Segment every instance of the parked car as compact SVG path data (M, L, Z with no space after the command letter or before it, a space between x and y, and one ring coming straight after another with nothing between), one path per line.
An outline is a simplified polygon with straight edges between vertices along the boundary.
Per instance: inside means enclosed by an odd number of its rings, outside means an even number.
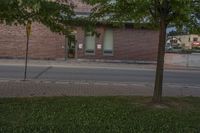
M195 42L192 43L192 48L200 48L200 42L195 41Z

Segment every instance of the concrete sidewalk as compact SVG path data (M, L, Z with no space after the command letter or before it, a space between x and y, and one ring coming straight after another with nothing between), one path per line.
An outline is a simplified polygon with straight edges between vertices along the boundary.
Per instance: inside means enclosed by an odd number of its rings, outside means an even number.
M28 66L39 66L46 67L50 66L54 67L73 68L103 68L122 69L142 69L155 70L156 68L156 64L154 63L141 63L143 62L137 63L126 63L114 62L116 63L110 62L97 62L82 60L69 60L65 61L61 60L29 60L28 62ZM19 66L24 66L25 62L23 59L0 59L0 65ZM167 65L166 63L165 68L165 69L170 70L195 70L200 71L200 67L187 67L175 65Z
M38 97L61 96L152 96L153 92L153 86L152 84L144 83L120 83L92 82L84 82L62 81L57 82L49 81L25 81L27 82L19 81L11 81L1 80L0 83L0 96L1 98L10 97ZM200 86L191 86L189 85L181 86L170 84L166 84L164 85L163 94L165 96L192 96L199 97L200 95Z
M77 60L74 59L70 60L66 60L68 61L60 60L28 60L28 65L31 66L45 66L62 67L121 67L127 67L150 68L155 68L155 64L144 64L140 63L138 64L134 63L130 63L112 62L101 62L91 61L79 59ZM23 66L25 64L25 60L21 59L0 59L0 65L18 65Z

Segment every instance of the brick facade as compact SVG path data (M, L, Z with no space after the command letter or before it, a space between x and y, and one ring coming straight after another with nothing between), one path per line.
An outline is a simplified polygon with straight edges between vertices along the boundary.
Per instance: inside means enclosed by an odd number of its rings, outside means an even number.
M83 44L83 49L78 49L77 53L77 57L81 59L98 59L131 60L143 60L152 61L156 60L157 49L158 39L158 32L153 30L132 29L120 28L113 28L114 36L114 47L112 56L107 56L103 54L103 49L97 49L97 44L101 44L103 48L103 42L105 27L101 26L95 30L101 35L96 38L96 46L95 55L89 55L85 54L85 48L84 50L85 42L85 32L83 28L77 26L77 33L76 35L77 45ZM57 33L52 33L49 29L44 26L40 24L33 24L32 33L30 38L29 57L35 59L56 59L65 58L65 39L63 35L55 34ZM26 38L25 27L21 26L10 26L0 25L0 58L23 58L25 55L26 42Z
M104 55L103 50L104 49L97 49L97 44L101 44L103 48L103 42L105 27L99 27L95 30L99 33L101 33L100 37L96 38L96 44L95 55L89 55L85 54L85 50L84 48L85 44L84 31L82 28L78 28L78 34L76 35L77 41L77 45L79 44L83 44L83 49L78 49L78 58L91 59L97 59L126 60L136 60L151 61L155 61L157 56L158 36L159 36L158 31L151 30L133 29L119 28L115 28L113 29L114 35L114 42L113 55Z
M35 59L54 59L63 58L64 56L64 50L65 40L64 36L54 33L52 33L49 29L44 26L40 24L34 23L32 29L31 37L30 38L29 53L29 57ZM0 57L3 58L22 58L25 56L26 42L26 31L24 26L10 26L0 25Z

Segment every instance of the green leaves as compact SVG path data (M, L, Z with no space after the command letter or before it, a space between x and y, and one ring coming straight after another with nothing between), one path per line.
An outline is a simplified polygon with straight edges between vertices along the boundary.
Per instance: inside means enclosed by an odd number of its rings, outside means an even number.
M61 33L66 34L68 34L68 30L65 27L69 24L67 23L72 21L71 17L75 15L73 11L73 6L67 3L64 4L48 0L0 0L0 23L3 23L11 25L12 24L20 24L25 25L29 21L42 23L43 24L50 28L52 31ZM61 15L64 14L65 16Z
M146 27L159 27L158 23L159 23L161 19L165 19L166 23L172 25L179 27L189 27L191 32L200 32L200 0L144 0L146 1L138 0L82 0L86 3L93 5L94 7L92 11L90 19L86 18L76 18L73 10L74 6L67 2L63 3L49 0L0 0L0 23L13 24L26 24L28 20L35 21L43 24L50 28L52 31L61 33L68 34L69 30L65 27L70 27L76 25L81 25L86 26L90 23L94 24L99 22L108 24L119 25L123 24L125 22L129 22L133 23L137 26Z
M127 21L132 22L138 24L142 24L146 23L150 26L154 25L158 27L158 23L163 19L164 19L167 25L171 24L175 25L179 27L181 26L185 26L192 29L193 25L194 26L198 29L200 29L199 22L196 18L200 18L200 1L198 0L144 0L146 1L138 0L114 0L116 1L110 0L83 0L86 2L95 6L92 13L91 17L96 20L106 18L106 21L109 21L123 23Z

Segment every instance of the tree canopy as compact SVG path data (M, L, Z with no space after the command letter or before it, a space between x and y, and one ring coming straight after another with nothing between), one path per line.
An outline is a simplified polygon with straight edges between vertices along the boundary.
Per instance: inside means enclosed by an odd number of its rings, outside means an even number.
M173 25L177 27L177 28L188 27L188 29L192 32L199 32L200 34L200 1L198 0L143 0L90 0L84 0L86 3L94 5L92 16L93 20L95 19L99 19L100 18L105 20L103 21L110 21L122 23L126 21L130 21L136 25L145 25L148 27L159 27L159 22L161 19L165 19L166 24L169 25Z
M71 24L72 18L75 14L73 10L73 5L72 5L68 3L63 3L54 1L44 0L0 0L0 23L10 24L10 25L14 24L16 25L20 24L25 25L29 22L28 21L41 23L45 25L51 29L51 31L58 32L65 34L69 33L69 27L67 30L67 27ZM64 16L61 14L65 14Z

